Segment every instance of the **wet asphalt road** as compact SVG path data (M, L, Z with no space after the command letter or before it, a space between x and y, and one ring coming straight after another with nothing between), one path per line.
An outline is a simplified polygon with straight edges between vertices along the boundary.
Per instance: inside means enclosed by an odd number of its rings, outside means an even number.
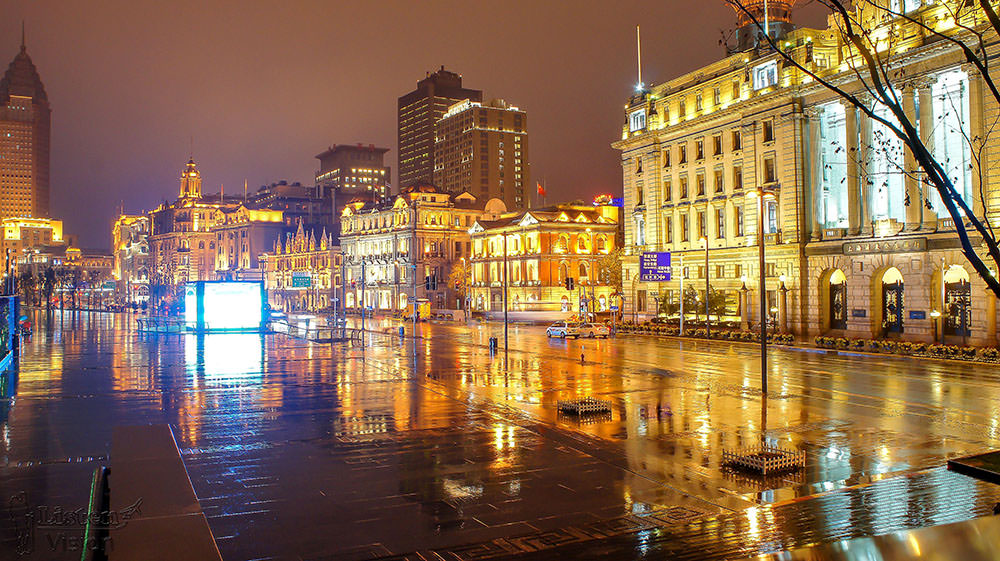
M119 315L69 312L37 316L35 336L26 345L14 400L0 415L0 497L25 493L33 503L75 508L85 504L90 473L108 457L113 425L169 422L175 429L193 483L225 559L351 559L434 551L447 558L498 555L581 556L607 546L617 557L670 552L697 558L723 558L986 515L1000 496L995 487L941 470L947 458L1000 447L1000 378L997 366L773 348L767 400L759 393L758 349L751 345L632 336L609 340L549 341L540 327L513 326L505 359L501 325L421 324L418 338L396 336L396 322L368 322L391 333L369 335L365 345L320 345L276 335L231 334L148 336L136 334L131 318ZM733 474L720 466L722 450L757 444L762 440L806 453L807 467L797 474L763 480ZM583 421L557 413L555 401L585 396L611 400L612 415ZM30 558L71 559L71 552L38 550ZM501 354L490 357L486 344L490 335L500 337ZM11 536L0 533L0 557Z

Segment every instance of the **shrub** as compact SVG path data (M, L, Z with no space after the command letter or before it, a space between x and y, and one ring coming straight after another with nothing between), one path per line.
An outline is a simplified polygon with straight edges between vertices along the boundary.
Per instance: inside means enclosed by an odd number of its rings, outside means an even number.
M975 358L978 350L974 347L960 347L960 353L962 357L967 359L971 359Z
M980 350L980 357L986 360L992 361L996 361L1000 356L1000 351L996 348L991 347L987 347Z
M910 344L911 346L911 352L915 354L923 354L927 352L928 347L926 343L920 342L915 342Z
M866 341L862 339L853 339L848 342L848 347L852 350L863 350L865 347Z
M849 345L849 341L845 338L839 337L834 340L834 346L839 349L847 349Z
M883 352L890 353L894 353L898 351L899 346L897 342L889 340L885 341L882 341L881 344Z

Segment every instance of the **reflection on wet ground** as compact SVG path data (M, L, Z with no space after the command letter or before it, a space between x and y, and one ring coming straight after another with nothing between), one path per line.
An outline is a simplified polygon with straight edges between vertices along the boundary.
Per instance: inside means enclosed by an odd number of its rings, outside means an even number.
M1000 496L996 487L941 470L946 458L1000 447L1000 377L992 365L773 349L767 399L760 395L757 348L750 345L634 337L603 341L547 341L541 328L517 326L511 330L511 352L491 358L485 344L500 326L423 324L421 339L373 334L366 347L317 345L273 335L228 334L140 336L128 317L105 314L38 314L35 337L26 344L16 396L0 426L0 497L22 494L34 505L84 506L90 474L108 456L113 425L166 422L173 425L195 488L226 559L366 558L433 550L469 557L513 554L544 557L606 551L624 557L659 551L699 559L744 556L828 541L961 520L988 514ZM761 480L720 467L721 450L757 444L760 440L807 452L807 468L803 472ZM612 415L583 421L556 413L556 400L589 395L614 402ZM68 558L69 553L39 549L32 558Z

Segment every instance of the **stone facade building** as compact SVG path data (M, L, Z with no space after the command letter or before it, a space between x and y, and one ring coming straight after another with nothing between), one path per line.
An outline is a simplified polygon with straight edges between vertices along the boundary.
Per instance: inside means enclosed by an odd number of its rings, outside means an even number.
M504 214L496 218L488 217L477 220L470 230L472 245L469 279L469 292L472 311L489 312L503 311L505 261L507 266L507 310L515 312L578 312L582 309L594 312L609 311L615 289L599 274L601 258L616 250L619 208L612 206L596 206L555 205L548 207ZM573 289L567 287L566 278L573 278Z
M433 309L456 310L463 305L447 282L450 272L456 263L470 257L469 228L484 215L484 206L468 193L452 194L444 192L428 184L419 184L404 189L391 204L379 206L358 202L348 205L342 217L341 249L343 254L347 287L345 302L348 310L358 310L363 305L369 309L386 312L404 310L413 298L415 289L417 301L427 301ZM436 288L427 288L427 276L436 278ZM503 203L497 201L490 206L500 213L504 210Z
M766 48L748 48L675 79L641 89L627 101L622 138L612 145L622 153L626 252L624 275L627 314L643 317L655 314L658 298L677 298L682 259L693 286L703 288L706 274L713 288L725 291L730 315L758 318L757 215L763 213L768 308L781 310L777 328L803 336L824 335L996 344L996 301L962 256L955 227L935 192L920 182L912 156L890 131ZM987 138L986 155L995 154L996 139L983 136L984 124L998 114L994 98L983 95L982 79L954 44L933 38L923 27L866 7L855 14L873 33L894 32L893 59L904 79L897 84L904 109L916 123L927 144L977 215L996 219L1000 210L1000 177L983 174L985 199L977 187L981 178L968 139ZM785 51L810 70L864 100L864 89L851 68L850 52L832 19L828 29L795 29L783 24L773 29ZM638 258L644 251L671 251L674 281L644 282L638 278ZM905 1L907 14L947 34L961 31L948 25L944 5ZM969 25L983 25L982 14L972 10ZM705 242L709 247L709 266L704 268ZM876 115L889 116L885 108L875 107Z
M149 232L149 217L145 215L128 215L122 214L116 220L112 229L112 240L113 262L112 275L116 282L116 290L119 302L128 304L146 302L149 298L150 265Z
M332 236L324 230L318 236L315 230L306 232L301 223L296 232L287 234L284 239L275 242L273 249L261 257L265 271L264 279L271 308L287 311L316 311L336 306L343 288L342 281L342 258L338 247L334 245Z

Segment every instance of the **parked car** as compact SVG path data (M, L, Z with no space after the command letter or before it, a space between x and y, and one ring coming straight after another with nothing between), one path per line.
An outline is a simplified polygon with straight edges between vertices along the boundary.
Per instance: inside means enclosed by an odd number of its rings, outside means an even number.
M592 338L600 337L609 338L610 330L606 325L598 323L585 323L579 325L579 336L584 336Z
M546 333L549 338L555 337L564 338L571 337L580 338L580 324L571 322L561 321L555 322L546 329Z

